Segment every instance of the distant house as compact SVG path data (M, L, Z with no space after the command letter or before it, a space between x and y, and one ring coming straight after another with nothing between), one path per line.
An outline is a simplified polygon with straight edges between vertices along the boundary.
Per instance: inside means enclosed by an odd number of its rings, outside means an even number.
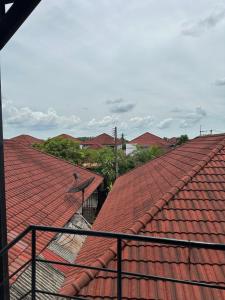
M117 179L91 229L98 231L104 231L143 235L148 236L217 243L224 243L225 235L225 134L212 136L198 137L175 149L131 171ZM190 280L224 287L224 279L225 257L223 251L194 248L190 251L187 247L152 243L147 243L123 240L122 261L122 272L130 272L131 275L122 275L122 299L131 300L178 300L185 299L202 300L225 299L225 291L218 289L172 282L155 278L151 279L145 277L139 278L131 274L138 273L143 275L158 276L183 280ZM117 247L116 240L88 237L77 258L74 263L92 267L92 270L74 268L68 271L64 285L60 292L66 295L84 299L116 299L117 276L109 271L97 271L96 268L109 268L113 270L117 270Z
M115 141L114 137L111 136L105 133L103 133L89 140L87 140L83 142L81 142L81 144L83 147L84 148L88 148L99 149L103 147L109 147L114 148L115 146ZM122 142L119 138L117 141L117 144L118 148L122 148Z
M67 134L60 134L60 135L53 137L56 138L67 139L77 143L81 144L81 140L79 140L79 139Z
M168 148L168 142L163 139L155 135L148 132L145 133L135 138L126 144L126 153L127 155L132 153L135 149L136 151L137 146L140 146L144 148L148 148L154 146L158 146L165 149L166 148Z
M23 135L19 135L10 139L12 141L13 141L24 144L24 145L31 146L33 144L42 143L45 141L43 140L29 135L21 134Z
M101 191L103 179L101 176L63 160L39 151L21 143L14 139L4 141L5 168L7 212L8 234L8 242L10 242L30 224L64 227L80 228L89 229L90 225L101 201ZM51 235L40 234L37 243L38 254L47 259L56 257L62 260L69 261L74 260L85 238L81 237L75 238L68 235ZM9 269L11 273L20 267L29 258L31 241L29 235L12 248L14 250L9 252ZM55 291L64 278L63 271L51 266L40 267L38 270L38 284L47 284L47 280L51 281L50 287ZM13 284L10 290L12 295L12 299L19 299L24 292L30 289L29 275L25 275L31 271L29 266L24 273ZM84 189L84 199L81 191L74 193L70 189L81 186L85 181L89 181L89 185ZM41 280L45 276L45 281Z
M174 137L170 138L169 137L166 141L171 145L169 146L175 146L177 143L179 139L180 138Z

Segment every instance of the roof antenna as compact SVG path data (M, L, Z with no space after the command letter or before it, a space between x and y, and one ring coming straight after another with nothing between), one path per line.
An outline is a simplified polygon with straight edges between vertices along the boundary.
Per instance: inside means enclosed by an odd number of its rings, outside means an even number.
M76 184L78 180L79 178L79 174L75 172L73 174Z

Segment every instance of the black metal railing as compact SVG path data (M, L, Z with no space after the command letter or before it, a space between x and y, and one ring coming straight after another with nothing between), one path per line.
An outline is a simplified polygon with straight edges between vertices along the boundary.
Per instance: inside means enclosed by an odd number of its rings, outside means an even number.
M133 241L159 244L177 246L188 248L190 252L191 248L218 250L225 251L225 244L199 242L195 241L179 240L175 239L154 237L140 235L136 235L117 233L96 231L84 230L79 230L67 228L60 228L41 226L31 225L0 251L0 257L7 253L15 245L28 234L31 233L31 259L29 260L23 265L10 275L9 280L30 264L31 266L31 289L19 299L23 299L30 295L32 300L35 300L37 294L49 295L57 297L61 297L67 299L73 299L88 300L80 296L70 296L43 290L37 289L36 285L37 281L36 276L36 266L37 262L42 263L66 266L108 272L116 274L117 278L117 299L122 300L122 291L123 293L122 280L123 276L129 276L152 280L158 280L191 285L210 288L225 290L225 284L221 285L213 284L201 281L185 280L174 278L131 272L123 271L122 266L122 250L124 241ZM113 239L117 241L117 269L104 268L89 266L42 259L37 257L36 249L37 237L37 232L45 232L57 234L58 233L80 235ZM0 285L0 286L4 284L4 280Z

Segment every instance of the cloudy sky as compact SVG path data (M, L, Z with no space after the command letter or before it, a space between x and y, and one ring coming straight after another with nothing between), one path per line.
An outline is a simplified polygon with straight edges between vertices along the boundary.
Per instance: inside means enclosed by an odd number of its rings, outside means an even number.
M90 136L104 132L111 133L113 126L117 125L119 132L123 132L128 139L147 131L163 136L173 136L186 133L192 137L198 135L200 123L205 130L213 129L216 134L225 130L225 4L223 0L96 0L43 0L41 3L22 27L4 49L1 56L3 106L5 131L5 137L9 137L22 133L30 134L38 137L45 138L61 133L67 133L76 136Z

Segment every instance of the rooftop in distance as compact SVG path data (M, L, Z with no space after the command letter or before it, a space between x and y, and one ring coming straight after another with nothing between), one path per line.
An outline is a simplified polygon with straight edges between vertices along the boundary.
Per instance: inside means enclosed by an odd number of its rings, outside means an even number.
M145 133L135 138L130 141L129 140L129 144L135 144L146 147L149 146L155 145L156 146L166 146L169 144L165 140L151 133L147 132L145 132Z
M108 134L105 133L101 134L84 142L83 143L83 144L88 145L96 145L109 146L113 146L115 144L115 140L114 137L113 137ZM117 141L118 144L121 144L121 140L119 138Z
M22 134L20 135L19 135L10 139L10 140L18 142L23 144L26 145L30 146L35 143L42 143L44 140L37 138L26 134Z
M76 138L70 135L66 134L60 134L60 135L53 137L55 138L59 138L66 139L79 143L81 143L81 140L78 138Z

